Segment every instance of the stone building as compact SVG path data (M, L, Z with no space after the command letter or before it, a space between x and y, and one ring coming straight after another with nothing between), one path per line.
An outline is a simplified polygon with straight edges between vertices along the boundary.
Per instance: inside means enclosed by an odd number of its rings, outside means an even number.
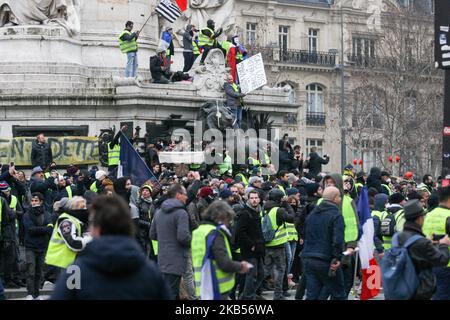
M42 130L55 134L99 135L100 130L127 122L145 129L149 123L161 124L173 115L187 121L186 125L191 126L199 107L208 97L189 85L149 85L149 58L159 44L160 31L169 23L154 13L157 0L93 0L85 1L71 0L67 13L74 26L79 21L79 27L68 30L65 24L36 25L7 23L1 21L8 14L2 0L0 5L0 136L5 137L31 135ZM331 160L325 171L339 171L341 167L341 117L340 113L341 77L344 71L345 105L359 80L354 75L361 58L379 57L378 39L383 38L383 14L397 10L402 6L418 6L421 10L432 12L432 1L394 0L285 0L269 1L247 0L230 0L219 2L207 0L201 2L189 1L190 8L174 24L177 35L173 69L179 69L182 64L181 32L190 21L201 28L209 16L230 35L237 34L251 53L262 52L265 63L269 87L280 87L280 90L258 90L248 97L248 105L257 112L270 112L275 127L281 128L281 133L288 133L293 143L301 145L306 155L313 146L318 147L319 153L331 155ZM117 38L127 20L134 21L136 29L140 29L148 18L148 22L143 29L139 42L139 81L115 86L112 78L122 74L126 62L118 47ZM368 165L380 164L377 158L354 150L347 140L346 157L348 162L355 158L363 158ZM352 114L346 111L347 124L352 122ZM343 34L343 58L342 62L341 26ZM292 92L285 91L287 84L292 88Z

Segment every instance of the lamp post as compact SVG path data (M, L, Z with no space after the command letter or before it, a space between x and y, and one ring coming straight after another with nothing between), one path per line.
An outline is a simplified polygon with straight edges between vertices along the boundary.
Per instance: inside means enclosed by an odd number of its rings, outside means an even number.
M345 83L344 52L344 29L343 6L343 1L340 1L340 13L341 35L340 65L341 77L341 95L340 99L341 109L341 172L346 165L346 130L345 107L345 89L344 87Z

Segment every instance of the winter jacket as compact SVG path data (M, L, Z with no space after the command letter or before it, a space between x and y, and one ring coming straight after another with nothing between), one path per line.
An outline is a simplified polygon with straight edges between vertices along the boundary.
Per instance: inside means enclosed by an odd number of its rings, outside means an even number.
M40 206L38 207L32 207L25 213L23 218L24 232L24 246L28 249L38 252L42 253L46 251L48 246L49 241L52 234L53 227L52 226L52 219L50 213L45 210L44 206Z
M151 240L158 240L158 264L161 272L166 274L181 275L184 273L190 250L190 245L192 236L189 227L189 216L183 203L175 198L170 198L163 202L160 208L155 212L155 216L152 222L150 234Z
M260 214L261 208L259 206L255 209L248 204L246 204L243 209L239 211L237 220L236 218L236 237L237 243L241 250L241 256L243 260L254 258L264 257L265 253L265 241L262 233L261 218ZM253 246L255 250L251 250Z
M86 190L83 181L79 181L76 186L69 186L72 190L72 196L83 196ZM58 201L65 197L69 197L68 193L67 192L66 187L61 187L57 186L56 190L54 192L54 202Z
M6 200L4 197L0 197L1 205L2 209L1 212L2 218L1 223L0 238L0 242L3 241L13 241L16 239L15 230L15 217L13 211L9 209L9 205L8 205Z
M159 55L155 55L150 58L150 67L151 75L153 80L160 80L162 76L164 76L168 78L170 77L167 72L162 70L161 68L163 65L163 60Z
M315 176L322 172L322 165L327 165L330 159L329 157L323 158L318 155L316 151L315 153L310 153L309 158L309 163L308 167L309 169L309 173Z
M422 231L422 227L416 223L407 221L404 226L404 231L398 234L399 245L403 245L409 238L416 234L423 236L423 239L418 240L408 248L408 251L417 273L419 275L420 281L419 287L414 295L413 300L430 300L436 288L436 279L432 271L432 267L446 267L450 258L448 246L443 244L437 245L433 245L431 241L426 238Z
M191 31L192 25L188 25L185 30L184 34L183 35L183 44L184 52L193 52L193 32Z
M40 144L36 139L32 144L31 157L32 168L33 167L39 166L43 169L49 165L53 162L53 158L52 151L49 144L47 143Z
M68 289L67 284L68 277L73 277L73 273L63 273L56 284L51 299L58 300L167 300L169 296L167 286L155 264L146 258L141 249L133 238L124 236L114 236L108 235L92 240L78 256L74 263L80 270L80 289Z
M279 169L280 171L283 170L289 171L294 168L294 160L293 156L289 151L285 150L280 150L279 153Z
M52 209L53 201L53 194L52 190L56 190L57 186L54 183L54 178L52 177L47 178L49 179L44 180L38 179L34 177L31 177L30 182L30 193L39 192L44 196L44 202L48 211Z
M330 263L334 259L341 260L345 246L344 239L344 231L345 227L343 217L337 205L331 202L324 200L308 216L306 220L304 247L301 256L303 258L313 258L322 260Z
M228 108L232 109L236 109L241 106L241 100L245 95L241 93L240 87L237 93L233 88L232 85L228 83L224 83L224 88L226 96L226 104Z
M313 197L308 197L306 201L307 203L304 210L303 210L301 215L300 215L298 224L299 238L303 239L305 238L306 226L306 220L310 213L316 208L318 200L320 199L320 197L312 196Z
M135 221L136 225L136 238L141 247L145 249L150 242L150 236L151 218L152 220L151 213L153 210L153 202L151 196L148 200L141 197L137 203L137 208L139 212L139 218Z

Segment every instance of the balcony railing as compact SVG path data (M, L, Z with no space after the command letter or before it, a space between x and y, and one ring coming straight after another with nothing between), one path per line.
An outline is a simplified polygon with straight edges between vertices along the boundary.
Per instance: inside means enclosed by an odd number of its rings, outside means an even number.
M336 54L334 53L315 51L317 52L310 52L307 50L283 50L278 47L253 47L248 49L250 55L261 53L264 61L271 62L278 62L290 64L295 64L300 65L304 64L313 65L318 65L322 66L333 67L336 65Z
M349 62L354 66L358 68L376 69L395 70L405 70L403 71L412 70L428 70L432 71L433 67L433 63L424 61L417 61L414 59L406 59L408 58L399 59L388 57L368 57L360 55L355 55L349 54L347 57Z
M321 112L307 112L306 119L306 124L310 126L324 126L326 118L325 113Z

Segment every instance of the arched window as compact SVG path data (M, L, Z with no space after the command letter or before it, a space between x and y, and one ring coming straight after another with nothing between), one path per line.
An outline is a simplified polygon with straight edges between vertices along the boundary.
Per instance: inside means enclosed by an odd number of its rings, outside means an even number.
M311 112L318 113L324 113L324 91L323 87L318 84L311 84L306 87L307 93L307 106L308 110L307 110L310 114Z

